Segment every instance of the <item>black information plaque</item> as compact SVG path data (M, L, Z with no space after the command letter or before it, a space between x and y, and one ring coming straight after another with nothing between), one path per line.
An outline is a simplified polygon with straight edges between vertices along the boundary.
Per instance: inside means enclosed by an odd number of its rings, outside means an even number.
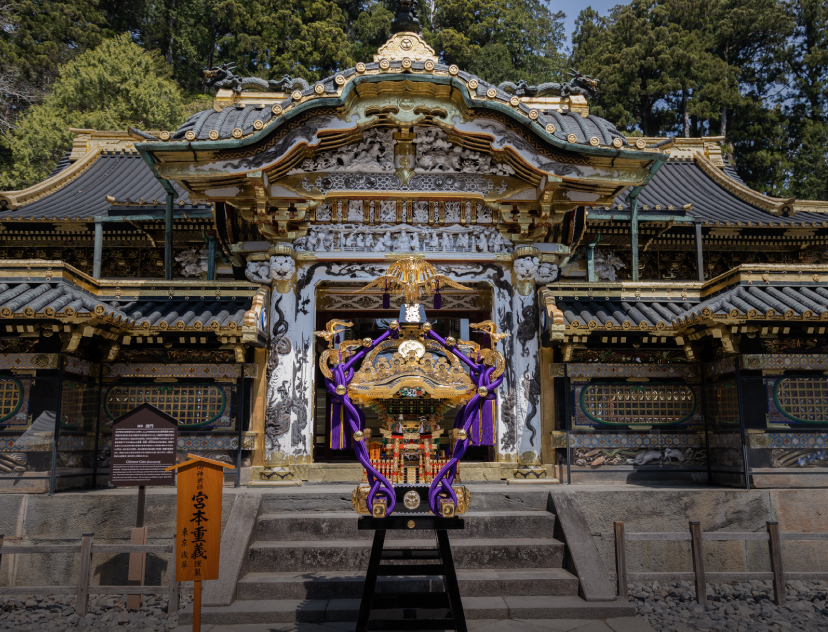
M160 486L173 484L175 472L166 472L165 468L176 464L176 451L178 432L176 420L149 404L143 404L113 422L112 439L112 447L109 479L113 486Z

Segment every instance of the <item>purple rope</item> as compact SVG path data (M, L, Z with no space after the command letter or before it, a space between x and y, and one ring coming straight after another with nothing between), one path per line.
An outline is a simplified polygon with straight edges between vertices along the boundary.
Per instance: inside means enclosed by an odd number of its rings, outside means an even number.
M466 431L466 438L455 442L451 457L447 464L440 470L431 483L428 496L430 509L435 515L440 515L438 503L441 493L445 493L454 503L456 508L458 502L456 494L452 486L459 462L467 450L470 440L470 428L481 407L482 403L487 400L476 393L466 405L462 411L462 429ZM473 361L455 347L448 347L445 340L433 331L428 331L427 335L434 339L449 350L461 361L469 367L471 378L477 383L477 388L484 387L491 393L503 382L503 375L491 382L491 376L495 369ZM456 418L454 427L458 427Z
M392 335L393 330L389 330L371 342L370 346L363 348L352 357L346 363L337 365L333 370L334 382L326 377L326 390L334 396L336 402L344 406L345 418L351 428L352 433L362 429L361 421L358 413L351 401L347 392L347 388L354 376L354 365L379 344ZM393 512L396 502L396 495L392 484L371 464L368 450L364 440L357 442L353 442L356 456L365 469L370 487L370 491L366 500L368 509L372 513L375 498L377 494L385 495L387 506L387 516ZM340 396L336 392L336 387L341 385L346 386L346 393Z

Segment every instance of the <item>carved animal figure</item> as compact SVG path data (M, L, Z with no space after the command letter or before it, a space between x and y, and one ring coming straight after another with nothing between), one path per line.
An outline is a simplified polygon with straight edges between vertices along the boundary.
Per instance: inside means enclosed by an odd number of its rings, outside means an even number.
M237 94L241 93L243 90L253 86L262 90L267 90L269 86L266 80L254 77L242 78L234 74L235 64L223 64L223 65L203 70L205 85L219 89L224 88L230 89Z
M279 81L271 80L268 83L270 88L275 91L286 92L290 92L296 89L304 91L310 87L307 81L299 77L292 77L286 74Z
M634 458L634 464L641 465L649 463L653 461L660 461L662 456L661 452L657 450L647 450L640 453Z
M537 85L530 85L526 80L520 80L516 83L507 81L499 84L497 89L521 97L527 96L538 97L549 95L558 95L566 98L572 94L595 97L597 93L598 81L573 69L570 69L571 80L563 83L553 82L548 82Z
M664 451L664 461L666 462L670 461L674 459L680 464L686 457L685 453L678 449L673 448L669 448Z
M208 87L227 88L238 94L247 89L254 88L266 91L289 92L295 89L305 90L309 89L309 84L303 78L293 78L285 74L280 81L271 80L267 81L257 77L240 77L234 74L235 64L230 63L203 70L205 83Z

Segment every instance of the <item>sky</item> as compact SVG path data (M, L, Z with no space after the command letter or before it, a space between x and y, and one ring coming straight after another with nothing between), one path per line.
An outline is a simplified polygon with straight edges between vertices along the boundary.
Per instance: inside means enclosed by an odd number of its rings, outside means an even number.
M606 15L610 8L618 4L627 4L629 0L591 0L588 2L575 2L571 0L549 0L549 5L553 12L562 11L566 14L565 25L567 42L571 47L571 40L576 18L582 9L590 6L603 15Z

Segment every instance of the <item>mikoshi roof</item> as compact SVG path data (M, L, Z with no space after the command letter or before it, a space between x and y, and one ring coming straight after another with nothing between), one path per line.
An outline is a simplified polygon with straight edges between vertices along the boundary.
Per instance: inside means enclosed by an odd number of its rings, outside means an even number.
M161 183L139 154L133 148L133 142L125 132L98 132L90 130L72 130L79 133L72 151L68 152L46 180L23 190L0 192L0 220L14 219L27 220L73 220L88 221L92 218L111 215L146 214L163 210L166 202L166 193ZM209 210L211 205L204 203L193 204L185 190L173 182L177 194L174 201L174 208L179 211Z
M593 330L616 330L620 333L661 332L680 329L706 320L743 322L753 320L818 321L828 325L828 265L793 266L796 270L789 270L789 266L774 264L762 266L753 264L740 266L726 274L706 282L658 282L635 283L630 282L594 284L561 282L546 287L547 304L559 313L558 324L547 318L547 325L563 324L568 331L587 333Z
M4 261L0 267L0 320L13 319L19 323L21 318L69 320L94 319L99 322L116 325L118 329L150 333L201 331L218 334L233 330L256 330L262 339L266 339L264 307L266 303L268 290L257 284L238 281L152 281L129 280L107 281L95 280L70 266L58 261Z

